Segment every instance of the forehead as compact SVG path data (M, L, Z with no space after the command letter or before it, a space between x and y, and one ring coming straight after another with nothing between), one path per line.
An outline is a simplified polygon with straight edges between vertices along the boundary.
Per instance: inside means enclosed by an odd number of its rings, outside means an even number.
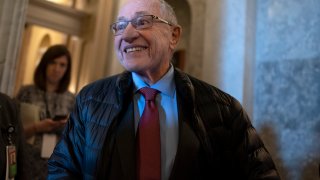
M118 19L121 18L129 18L129 19L138 15L146 14L150 14L158 16L160 16L160 5L158 1L154 0L129 0L120 10L118 15Z
M52 60L54 62L64 63L68 63L68 59L66 55L62 55L62 56L57 57Z

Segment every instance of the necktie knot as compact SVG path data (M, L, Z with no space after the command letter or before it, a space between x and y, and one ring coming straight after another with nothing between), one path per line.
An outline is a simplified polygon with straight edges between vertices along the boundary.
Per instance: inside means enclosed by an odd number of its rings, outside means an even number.
M142 88L138 91L145 97L146 102L147 101L154 101L156 97L156 95L160 92L157 90L152 88L146 87Z

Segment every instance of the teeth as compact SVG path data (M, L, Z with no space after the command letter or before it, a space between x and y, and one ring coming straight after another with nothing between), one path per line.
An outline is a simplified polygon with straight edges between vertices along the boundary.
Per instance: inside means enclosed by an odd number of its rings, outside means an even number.
M132 47L134 48L129 48L124 51L127 53L136 51L140 51L145 49L146 48L138 47Z

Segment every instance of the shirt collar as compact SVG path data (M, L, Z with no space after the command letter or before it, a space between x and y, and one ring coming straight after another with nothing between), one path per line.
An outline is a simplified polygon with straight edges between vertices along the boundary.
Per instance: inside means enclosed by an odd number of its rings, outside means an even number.
M151 86L144 82L142 79L137 73L133 72L132 71L132 76L135 87L135 92L140 89L144 87L148 87L159 90L162 93L172 97L174 96L175 89L174 76L174 69L173 65L170 65L170 69L169 70L161 79Z

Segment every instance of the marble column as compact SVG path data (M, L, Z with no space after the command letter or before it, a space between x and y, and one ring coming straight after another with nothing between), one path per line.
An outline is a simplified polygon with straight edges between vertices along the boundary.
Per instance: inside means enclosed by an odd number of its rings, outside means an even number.
M206 22L206 13L205 15L207 5L206 4L206 0L185 0L188 2L190 9L190 29L189 31L190 35L188 45L189 46L187 51L186 64L185 71L194 76L201 79L202 77L203 57L203 53L205 37L205 27L204 29ZM184 33L184 31L181 32Z
M316 0L273 0L267 1L259 0L257 5L256 56L254 95L254 122L263 139L273 156L283 180L310 180L319 178L320 146L320 78L320 1Z
M239 0L235 1L231 0L226 0L212 1L208 0L206 6L205 24L204 27L205 31L204 36L202 74L202 79L214 85L235 97L237 99L242 103L243 99L245 80L245 60L250 57L246 57L247 49L252 49L252 39L247 38L247 31L246 27L251 19L246 16L248 11L247 0Z
M0 91L9 95L12 96L14 88L18 57L19 52L22 39L22 33L24 28L25 20L25 16L28 0L1 0L0 3Z

